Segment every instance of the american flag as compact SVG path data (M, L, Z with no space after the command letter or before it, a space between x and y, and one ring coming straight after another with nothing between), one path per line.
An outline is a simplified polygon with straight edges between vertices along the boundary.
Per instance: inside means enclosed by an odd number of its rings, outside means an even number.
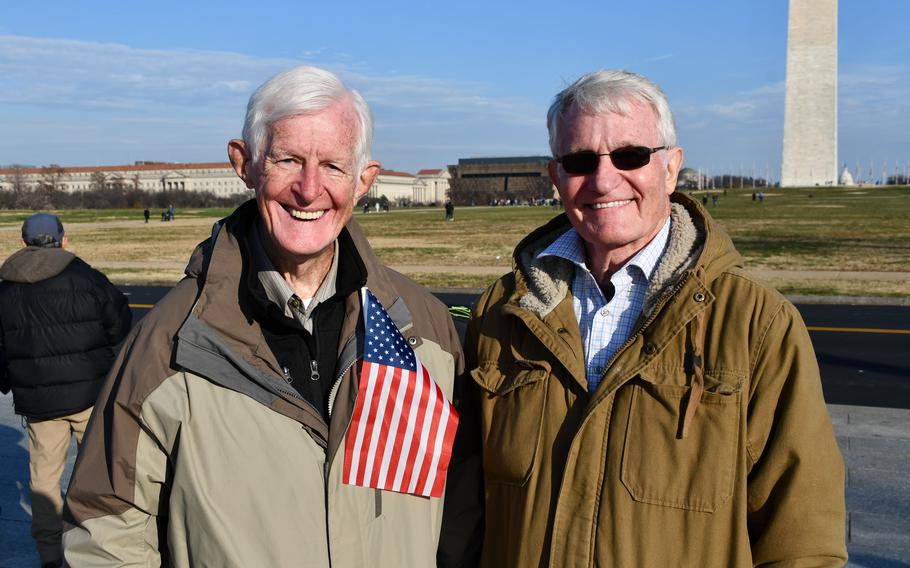
M439 498L444 490L446 474L458 421L457 413L372 293L364 287L363 296L365 331L364 358L361 371L358 394L350 426L346 437L343 481L347 484Z

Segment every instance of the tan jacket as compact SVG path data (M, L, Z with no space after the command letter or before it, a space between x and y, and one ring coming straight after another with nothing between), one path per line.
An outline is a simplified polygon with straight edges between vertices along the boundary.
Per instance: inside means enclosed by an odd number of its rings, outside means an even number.
M140 322L126 342L97 405L77 463L67 497L67 529L64 536L65 556L71 566L117 565L198 567L309 566L317 567L428 566L435 564L443 501L341 484L343 445L357 390L362 342L359 295L349 296L338 349L338 377L332 392L330 424L285 381L256 321L246 317L237 300L243 292L239 243L256 214L255 203L247 203L228 219L207 247L205 279L186 278ZM463 367L458 338L445 306L416 284L380 265L354 221L346 228L366 268L368 284L445 393L451 398L453 375Z
M530 235L516 248L514 272L495 283L478 302L466 344L467 365L481 390L480 407L486 494L486 528L482 565L490 567L628 567L839 566L845 562L844 468L823 398L815 356L806 330L796 309L778 293L747 276L729 238L698 205L683 196L674 195L670 243L652 278L644 311L635 332L612 359L595 393L587 392L583 350L571 296L572 266L554 257L534 257L570 226L564 214Z

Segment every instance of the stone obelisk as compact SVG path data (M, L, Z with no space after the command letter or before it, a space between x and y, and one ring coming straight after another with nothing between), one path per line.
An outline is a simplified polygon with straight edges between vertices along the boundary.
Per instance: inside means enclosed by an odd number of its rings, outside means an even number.
M789 0L789 11L783 156L781 179L781 187L836 185L838 171L837 148L837 0Z

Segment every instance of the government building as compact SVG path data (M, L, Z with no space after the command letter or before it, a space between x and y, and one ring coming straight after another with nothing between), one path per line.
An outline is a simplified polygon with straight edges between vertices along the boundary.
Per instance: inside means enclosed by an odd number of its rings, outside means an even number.
M133 188L151 192L178 190L196 192L209 192L218 197L226 197L238 194L252 195L227 162L201 163L180 163L138 162L131 165L73 167L50 166L46 167L0 167L0 190L11 190L17 187L28 189L48 187L65 192L88 191L102 187L111 188ZM368 192L368 197L379 199L383 197L395 204L443 204L448 197L450 173L447 169L422 169L416 174L382 169Z

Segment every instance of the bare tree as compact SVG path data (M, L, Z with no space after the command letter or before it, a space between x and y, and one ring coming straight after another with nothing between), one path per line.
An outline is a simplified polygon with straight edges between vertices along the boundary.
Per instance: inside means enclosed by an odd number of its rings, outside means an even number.
M26 188L26 179L23 166L14 164L8 167L12 171L4 177L4 182L11 184L11 189L14 193L19 192Z
M56 164L52 164L41 169L40 178L37 185L41 188L53 192L62 191L62 180L65 174L64 168Z
M91 189L97 191L103 190L107 188L107 179L106 175L102 172L96 172L91 175Z

